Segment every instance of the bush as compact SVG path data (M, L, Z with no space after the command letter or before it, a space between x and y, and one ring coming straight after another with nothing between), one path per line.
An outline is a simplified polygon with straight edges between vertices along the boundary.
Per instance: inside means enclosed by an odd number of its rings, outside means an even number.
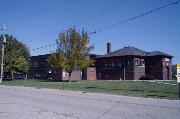
M152 76L144 75L140 77L139 80L153 80L154 78Z

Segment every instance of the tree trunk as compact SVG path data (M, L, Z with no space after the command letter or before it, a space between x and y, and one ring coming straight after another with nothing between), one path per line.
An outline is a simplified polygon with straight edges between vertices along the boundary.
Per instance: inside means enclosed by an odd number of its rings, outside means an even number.
M7 74L8 73L4 73L4 80L6 80Z
M25 75L25 80L27 80L27 72Z
M14 72L12 70L11 73L12 80L14 80Z
M69 82L71 82L71 72L69 72Z

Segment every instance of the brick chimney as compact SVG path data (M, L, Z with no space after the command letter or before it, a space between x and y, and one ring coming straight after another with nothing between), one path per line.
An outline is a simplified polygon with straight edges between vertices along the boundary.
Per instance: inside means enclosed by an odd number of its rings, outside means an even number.
M107 53L110 53L111 51L111 43L108 42L107 45Z

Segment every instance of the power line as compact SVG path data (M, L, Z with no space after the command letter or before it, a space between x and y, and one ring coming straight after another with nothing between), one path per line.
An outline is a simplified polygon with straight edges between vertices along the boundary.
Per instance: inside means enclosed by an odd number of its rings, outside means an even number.
M172 2L168 4L162 6L158 8L154 9L150 11L148 11L144 13L131 17L128 19L115 23L108 26L103 27L94 31L89 33L90 34L96 34L98 32L102 32L110 29L119 25L126 24L124 23L130 22L137 19L151 14L160 10L164 9L173 5L175 5L179 4L180 0L178 0L173 2Z
M82 23L78 24L81 25L82 25L88 22L89 21L93 20L97 17L99 17L103 15L108 14L114 10L118 8L122 5L122 0L115 0L113 4L111 5L113 6L108 7L105 9L104 9L98 13L98 12L92 15L89 15L83 18Z
M33 50L37 50L42 49L53 46L57 45L59 43L55 43L47 45L41 47L30 49Z
M135 16L131 17L128 19L121 21L115 23L108 26L103 27L94 31L88 33L88 35L92 35L98 33L98 32L102 32L113 28L120 25L130 22L131 22L139 18L149 15L153 13L169 7L175 5L179 4L180 0L178 0L173 2L172 2L168 4L162 6L158 8L151 10ZM54 46L58 44L59 43L54 44L56 43L48 45L42 47L36 48L31 49L33 50L37 50L45 48L52 46Z
M101 16L105 14L108 14L114 10L120 7L121 6L120 2L121 4L122 0L114 0L112 5L111 6L104 9L98 13L96 13L92 15L84 16L86 17L82 18L82 22L75 26L79 26L84 24L88 22L89 21L93 20L97 17ZM47 45L40 47L31 49L32 51L41 49L53 46L57 45L57 42L56 44L52 43L54 44ZM66 2L64 1L66 0L62 1L62 3Z
M92 14L82 17L82 18L81 22L76 24L77 25L71 25L74 26L80 26L84 24L86 24L91 21L97 18L97 17L101 17L100 16L108 14L113 11L119 8L122 4L122 1L124 0L114 0L112 4L108 7L107 7L99 12L95 12L97 13L90 15Z

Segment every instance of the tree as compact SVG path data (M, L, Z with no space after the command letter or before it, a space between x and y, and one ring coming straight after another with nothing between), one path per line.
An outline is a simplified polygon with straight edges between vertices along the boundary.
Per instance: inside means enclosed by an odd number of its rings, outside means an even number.
M69 80L71 83L71 75L74 70L81 70L91 65L93 61L88 57L88 54L94 49L94 45L90 45L90 41L87 33L88 32L83 29L81 32L82 33L77 32L76 28L69 28L68 30L63 32L59 34L59 38L57 40L58 47L55 53L54 53L49 57L49 61L51 65L52 68L56 70L64 70L69 73Z
M5 48L4 65L4 78L5 76L5 79L7 74L11 74L13 80L14 78L14 73L21 72L19 73L24 73L28 71L29 67L29 58L30 54L28 49L25 44L24 44L20 42L15 38L14 37L9 35L4 35L6 36L7 44L6 43ZM1 34L0 39L2 39L3 38Z

